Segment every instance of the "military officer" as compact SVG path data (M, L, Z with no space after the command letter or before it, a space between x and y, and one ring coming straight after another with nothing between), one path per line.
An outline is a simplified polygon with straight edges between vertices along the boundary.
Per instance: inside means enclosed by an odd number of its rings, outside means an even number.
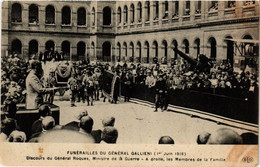
M75 74L73 73L69 79L67 83L68 86L71 92L70 93L71 107L75 107L76 106L75 104L76 96L78 89L77 80Z

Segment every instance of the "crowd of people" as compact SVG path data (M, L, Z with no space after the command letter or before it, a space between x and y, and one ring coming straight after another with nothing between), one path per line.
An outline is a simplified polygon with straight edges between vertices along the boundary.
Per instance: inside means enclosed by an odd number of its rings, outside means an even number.
M89 143L116 143L118 136L118 130L114 127L115 121L115 117L107 117L102 120L103 128L104 129L92 130L94 121L88 114L87 110L80 111L76 116L76 120L68 123L62 126L55 123L55 119L52 116L51 109L48 104L44 104L39 107L39 118L33 122L31 128L30 135L24 132L19 130L19 126L17 125L17 121L13 118L7 118L9 117L2 118L1 125L1 130L0 137L1 141L16 142L48 142L49 138L48 139L49 132L52 133L61 132L65 135L77 134L81 134L80 138L86 138ZM72 137L71 141L76 140L74 141L80 140Z
M209 63L210 68L207 70L200 70L191 66L189 62L182 58L173 61L170 67L163 65L156 64L152 65L132 64L127 63L111 65L107 63L99 63L91 64L86 61L80 61L72 63L71 68L71 75L67 82L67 86L70 90L71 94L71 107L75 106L75 100L85 102L86 99L88 105L93 105L94 100L98 100L103 97L104 102L106 98L104 88L108 86L104 76L104 71L108 71L120 79L121 91L124 96L124 101L129 103L132 92L132 87L138 85L143 85L154 91L155 99L155 112L159 107L163 110L167 110L167 95L170 90L194 90L203 92L207 92L215 94L222 90L229 96L248 98L250 94L258 94L258 78L257 71L246 68L240 71L235 71L229 62L223 62L219 64L213 61ZM38 67L42 63L36 63L35 58L28 62L22 59L16 54L2 57L2 64L1 71L2 77L1 84L1 104L4 104L4 110L7 114L6 119L2 120L2 125L11 123L2 127L10 130L2 130L1 132L8 131L5 133L5 138L11 141L16 141L15 136L24 137L23 133L16 130L15 115L17 108L15 104L25 102L25 96L28 91L26 88L26 78L31 71ZM43 134L50 129L57 128L54 120L50 115L40 116L40 128L30 137L35 138ZM79 132L92 133L93 120L90 116L86 116L79 125ZM41 59L45 65L45 61L50 60L50 54L53 61L59 61L63 59L57 58L51 50L45 53L47 59ZM56 83L53 70L48 77L53 87ZM159 143L167 141L174 143L170 136L163 136ZM112 132L116 137L118 134L117 130L109 128L101 133ZM112 103L117 103L120 92L109 101ZM33 72L39 76L39 82L47 79L37 72ZM65 64L69 65L70 64L67 60ZM29 141L27 138L23 141ZM46 117L45 121L42 117ZM52 99L55 93L53 92ZM239 92L239 97L236 93ZM9 138L10 134L12 139ZM96 140L94 135L95 142Z
M115 123L115 119L113 116L104 118L102 121L103 129L93 130L94 121L85 109L79 112L76 116L75 121L70 122L65 125L57 125L54 118L52 117L52 113L50 107L46 104L42 104L39 109L39 118L34 121L31 127L31 136L20 130L16 120L12 118L7 117L2 119L1 123L1 127L0 140L3 142L29 142L33 143L54 142L76 142L92 143L109 144L113 144L117 143L118 135L118 130L114 127ZM197 144L258 144L258 136L253 133L248 132L240 135L232 129L226 128L221 128L212 133L204 132L198 134L197 139ZM163 136L159 138L158 144L175 144L173 139L169 136ZM60 136L62 133L62 137Z

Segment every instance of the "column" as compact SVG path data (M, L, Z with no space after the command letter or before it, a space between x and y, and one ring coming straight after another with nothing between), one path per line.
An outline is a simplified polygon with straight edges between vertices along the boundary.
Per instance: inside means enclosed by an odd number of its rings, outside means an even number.
M145 1L140 2L142 3L142 23L144 27L145 23L146 17L145 15L146 15L145 11L146 13L145 6Z
M45 27L45 18L46 20L45 15L45 6L39 6L39 23L40 29L44 29Z
M205 20L206 12L207 11L206 8L207 1L201 1L201 19L204 20Z
M224 1L218 1L218 18L223 19L224 17L225 3L228 3Z
M183 11L184 5L183 7L184 3L183 1L179 1L179 24L183 24L182 23L183 18L182 20L183 15Z
M168 1L168 13L169 23L171 19L173 14L173 1Z
M237 18L242 17L243 13L243 8L242 8L244 1L236 1L235 4L236 4L235 13L236 17L239 17Z
M162 3L164 2L160 1L159 2L159 14L158 12L159 16L158 14L159 22L159 26L162 26L162 19L164 14L163 11L163 7Z
M27 28L29 23L29 11L28 10L29 6L25 4L26 5L22 6L22 23L24 28Z
M195 10L197 9L195 9L198 2L196 1L190 1L190 21L193 23L195 19Z

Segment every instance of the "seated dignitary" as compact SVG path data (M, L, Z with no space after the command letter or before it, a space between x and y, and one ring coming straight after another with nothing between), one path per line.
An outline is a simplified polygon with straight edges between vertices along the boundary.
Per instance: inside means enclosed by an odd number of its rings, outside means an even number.
M209 140L208 138L207 144L242 144L242 137L236 132L230 129L226 128L221 128L219 129L210 135Z
M103 128L107 127L109 126L114 127L115 119L114 117L107 117L102 120ZM91 134L94 138L96 143L100 143L101 141L102 130L98 129L99 130L93 130L91 133Z
M87 116L88 116L88 113L86 109L81 110L78 114L77 112L77 115L75 116L76 118L76 120L68 123L62 127L62 129L66 129L71 130L79 131L80 127L79 129L79 124L82 117Z
M162 136L159 140L158 144L174 144L174 140L169 136Z
M25 142L26 140L26 134L25 133L21 131L16 130L14 131L10 134L8 139L6 140L9 142Z
M207 132L203 132L199 134L197 138L197 144L206 144L211 134Z
M81 118L79 126L80 127L79 132L79 133L84 134L88 136L91 135L92 130L94 122L92 118L89 116L85 116Z
M32 125L32 129L31 134L34 134L42 131L42 120L47 116L51 116L51 111L50 107L46 104L44 104L40 106L38 112L39 110L39 114L40 118L38 120L34 121Z
M109 126L107 127L105 127L102 133L101 139L102 139L101 143L114 144L116 143L118 136L118 132L116 128Z
M36 138L43 134L48 132L48 131L53 129L55 126L55 122L54 118L50 116L46 116L42 121L42 130L43 131L39 132L32 134L32 135L31 139Z
M5 118L5 119L1 121L1 130L0 137L0 141L6 141L9 136L10 135L12 131L16 130L17 127L17 123L15 119L11 118Z

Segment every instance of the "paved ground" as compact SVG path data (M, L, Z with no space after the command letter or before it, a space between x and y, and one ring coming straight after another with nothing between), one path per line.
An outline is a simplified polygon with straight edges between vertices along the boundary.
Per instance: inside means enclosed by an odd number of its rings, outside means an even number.
M76 103L77 107L70 107L70 101L55 101L54 104L60 106L61 115L60 120L60 124L63 125L71 121L76 120L75 115L82 109L86 108L89 114L94 120L94 125L93 130L102 129L102 119L108 116L114 116L116 120L115 123L115 127L119 130L119 135L117 143L124 144L153 144L158 143L159 138L164 135L171 136L174 140L176 144L196 144L196 139L198 134L204 131L211 132L219 128L224 127L228 127L223 125L219 125L214 122L209 121L198 118L191 118L190 116L178 113L172 112L154 112L154 108L148 107L143 105L131 103L126 103L122 102L118 104L103 103L102 101L95 101L93 106L88 106L82 103ZM238 129L232 128L240 134L247 132L244 130Z

